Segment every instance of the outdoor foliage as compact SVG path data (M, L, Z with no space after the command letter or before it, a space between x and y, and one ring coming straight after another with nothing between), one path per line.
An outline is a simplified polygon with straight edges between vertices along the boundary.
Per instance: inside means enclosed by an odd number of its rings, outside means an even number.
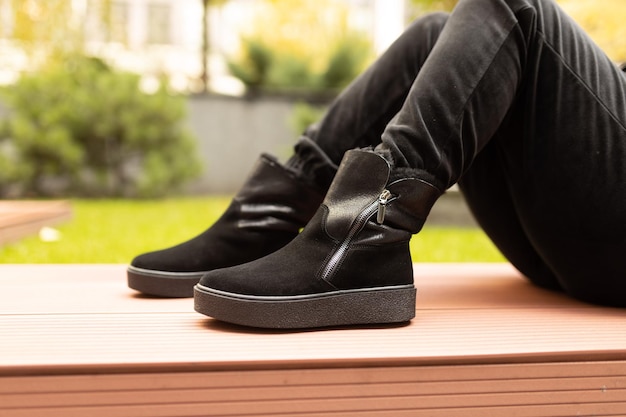
M455 7L459 0L411 0L411 4L424 11L432 11L441 10L450 11Z
M121 196L142 197L163 195L179 186L199 173L200 166L194 155L195 141L182 125L185 115L184 99L171 96L163 87L151 95L140 91L138 75L113 70L99 60L79 55L71 55L60 64L49 66L36 73L25 75L15 84L1 90L1 98L9 109L9 115L0 126L0 196L38 196L61 195L86 196Z
M3 13L12 12L13 19L2 22L9 25L12 39L20 43L22 47L29 48L35 47L44 42L55 47L67 46L76 40L72 15L72 6L71 1L63 0L50 0L46 1L34 0L6 0L0 3L4 8Z
M289 121L290 126L295 134L299 135L303 133L307 127L321 120L326 111L325 106L316 106L303 102L299 102L294 105L294 108Z
M338 2L327 0L303 0L295 3L265 0L257 3L258 11L256 20L248 32L241 36L241 47L238 54L230 57L228 64L231 73L238 78L251 90L257 89L286 91L301 90L310 91L335 90L345 86L363 70L372 54L372 45L367 35L350 29L348 25L348 9Z
M326 61L321 69L316 69L308 57L293 55L275 48L270 45L251 38L242 38L242 54L236 59L232 59L227 63L231 74L238 78L250 89L283 90L327 90L338 89L345 86L360 73L370 52L370 44L362 38L354 35L336 40L335 46L331 49Z

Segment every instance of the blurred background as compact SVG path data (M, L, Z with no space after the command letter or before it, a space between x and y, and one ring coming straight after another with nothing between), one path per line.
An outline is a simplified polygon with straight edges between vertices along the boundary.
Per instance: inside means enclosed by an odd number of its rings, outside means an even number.
M455 0L15 0L0 0L0 119L0 197L43 196L158 196L183 190L188 193L228 193L237 190L260 151L286 156L303 127L320 117L326 104L401 33L405 26L419 15L435 10L452 10ZM563 0L559 3L578 21L615 61L626 60L626 2L622 0Z
M327 104L401 33L406 25L425 13L452 10L456 0L0 0L0 200L68 198L75 217L55 233L26 238L11 246L3 242L2 213L0 209L0 262L126 262L138 253L175 244L200 232L218 218L260 154L267 151L285 160L304 127L322 117ZM445 229L425 229L411 247L425 261L500 261L504 259L472 221L458 193L450 192L436 204L428 224ZM557 0L615 62L626 61L626 0ZM132 238L120 240L120 231Z

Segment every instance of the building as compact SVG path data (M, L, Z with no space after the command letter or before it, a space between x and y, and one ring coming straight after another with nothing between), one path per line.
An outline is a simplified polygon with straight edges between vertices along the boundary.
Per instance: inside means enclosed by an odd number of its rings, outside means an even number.
M202 73L203 0L0 0L0 84L11 83L23 72L33 67L33 54L24 52L23 43L16 42L16 37L28 37L42 45L56 37L37 37L36 29L28 35L25 26L48 28L62 38L70 32L79 37L88 53L102 57L116 66L144 75L146 89L150 89L154 78L167 75L173 88L179 91L193 92L201 88L200 77ZM257 17L260 0L227 0L209 8L207 22L210 55L208 62L212 90L236 94L242 91L242 85L228 75L224 59L238 49L240 36ZM405 22L405 0L329 0L349 8L348 24L353 28L368 33L377 51L382 51L403 29ZM55 23L51 16L55 16L62 21Z

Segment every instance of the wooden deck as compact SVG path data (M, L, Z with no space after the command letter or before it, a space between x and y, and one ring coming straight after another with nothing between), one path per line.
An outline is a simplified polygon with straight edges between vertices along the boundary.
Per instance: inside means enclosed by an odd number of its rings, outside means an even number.
M124 265L0 265L0 416L21 417L214 416L422 416L426 417L617 416L626 416L626 310L592 307L528 285L508 264L422 264L415 267L418 290L417 316L408 326L334 329L301 332L261 331L222 324L192 311L192 299L159 299L141 296L126 288Z
M69 203L65 201L9 201L5 200L0 202L0 245L9 242L14 241L26 236L36 234L42 227L54 225L71 217L71 208Z

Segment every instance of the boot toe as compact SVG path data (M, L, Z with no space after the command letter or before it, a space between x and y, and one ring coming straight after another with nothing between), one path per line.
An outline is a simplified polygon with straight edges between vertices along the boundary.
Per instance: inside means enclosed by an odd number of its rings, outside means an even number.
M148 252L137 256L131 261L130 266L140 269L150 270L169 271L172 269L166 257L161 256L163 251L155 251L153 252Z
M162 250L141 254L134 258L127 269L127 283L128 287L145 294L162 297L193 297L193 287L199 280L204 273L193 268L189 269L175 257L168 256L168 250Z

